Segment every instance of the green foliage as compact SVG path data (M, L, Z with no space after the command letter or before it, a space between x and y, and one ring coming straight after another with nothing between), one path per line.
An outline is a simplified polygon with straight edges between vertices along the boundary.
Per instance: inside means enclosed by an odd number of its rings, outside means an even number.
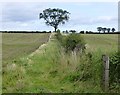
M75 33L77 32L75 30L71 30L68 32Z
M102 31L105 33L106 30L109 34L111 29L112 32L116 31L115 30L115 28L110 29L112 28L108 28L104 27L106 28L101 27L97 27L97 29L99 32L99 34L101 30Z
M52 70L54 71L50 71L49 74L53 77L55 77L57 75L58 71L56 70Z
M62 41L62 36L59 29L56 31L55 37L59 40L58 41L62 42L60 41Z
M71 82L75 82L79 80L80 76L80 73L76 72L72 72L74 73L71 73L65 77L63 81L67 80L67 81Z
M118 85L120 89L120 51L118 52L116 52L110 56L110 85L113 87L117 87Z
M56 33L60 33L60 31L61 30L57 29Z
M97 27L97 29L99 32L102 31L102 27Z
M81 48L83 52L85 49L85 42L82 36L78 34L74 33L72 33L66 36L61 35L61 33L59 32L57 32L56 37L61 44L65 49L66 52L70 51L74 51L75 48L77 48L81 50Z
M69 15L70 13L65 10L60 9L56 8L58 9L53 8L55 9L48 8L50 9L47 9L43 10L43 13L40 13L39 17L40 19L43 18L46 22L45 21L46 24L51 26L55 28L55 33L56 31L56 30L58 27L58 25L63 24L65 24L65 21L68 21L69 17Z
M112 28L111 31L114 32L116 31L115 28Z
M50 41L45 47L41 48L39 52L32 56L31 57L29 56L22 58L19 60L16 59L10 63L3 64L4 66L3 71L3 93L11 93L15 92L24 93L101 93L103 92L100 86L101 81L102 69L102 55L105 47L101 47L101 50L97 49L96 51L92 51L91 47L94 45L96 46L96 44L100 46L102 45L106 46L107 40L103 40L106 42L101 41L101 39L102 38L109 38L109 36L104 35L105 37L102 36L100 39L97 39L101 36L92 35L94 36L89 35L85 35L90 37L86 38L86 39L90 40L86 43L90 45L88 49L93 52L87 52L82 54L81 56L77 55L76 58L76 62L73 57L73 56L68 54L64 52L63 48L61 48L61 44L63 45L69 35L67 36L62 36L59 31L58 33L56 33L56 34L61 41L59 44L59 41L55 39ZM115 82L114 84L117 91L118 91L119 86ZM115 58L114 59L115 63L116 65L120 61L116 61L115 62L116 58L119 59L119 57L117 57ZM15 65L13 64L16 64L16 68L15 66L14 69L8 68ZM107 48L109 52L112 50ZM98 43L100 40L101 42L102 43ZM96 47L93 48L95 50ZM114 39L111 37L110 37L110 38ZM112 36L114 35L109 35ZM113 91L114 93L114 88Z
M74 33L71 33L71 34L65 37L63 41L64 41L63 44L64 48L65 46L66 51L71 51L69 50L73 51L76 47L78 44L83 51L85 48L85 44L84 39L81 37L82 36Z

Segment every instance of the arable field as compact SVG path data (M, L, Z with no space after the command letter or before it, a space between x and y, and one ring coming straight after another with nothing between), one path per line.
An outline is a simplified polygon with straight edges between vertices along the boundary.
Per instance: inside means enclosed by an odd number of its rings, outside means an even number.
M81 56L76 56L76 58L75 59L73 55L65 54L61 45L58 40L52 37L53 40L51 40L44 46L40 49L39 49L37 53L32 56L24 56L17 60L7 64L3 67L3 80L2 89L4 93L55 93L104 93L104 92L101 87L101 78L102 72L101 74L102 68L102 63L101 58L102 54L106 52L108 54L117 51L117 39L118 41L117 35L87 35L85 34L83 35L87 45L87 47L86 51L88 52L92 52L92 58L89 58L89 55L85 54ZM34 37L30 39L33 41ZM108 92L112 92L111 90Z
M87 45L86 44L87 48L87 51L90 51L88 52L93 51L98 51L98 50L102 52L102 53L109 54L111 52L118 51L118 34L82 34L84 38Z
M2 36L2 55L3 61L6 61L14 59L22 56L25 55L29 54L36 50L40 45L48 41L50 33L46 34L48 33L42 34L44 33L3 33Z

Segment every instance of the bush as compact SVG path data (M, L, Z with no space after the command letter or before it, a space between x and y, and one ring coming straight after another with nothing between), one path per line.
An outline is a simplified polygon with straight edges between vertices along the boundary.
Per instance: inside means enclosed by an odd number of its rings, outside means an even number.
M63 39L63 46L65 47L66 51L73 51L76 47L77 46L79 45L83 51L85 48L85 43L83 38L78 34L73 33L69 35L64 38Z
M57 30L55 35L58 40L58 41L62 42L62 36L59 29Z
M115 83L120 84L120 52L117 52L113 54L110 56L110 82L111 84Z
M57 29L56 33L60 33L60 31L61 30Z
M83 52L85 49L85 44L84 40L81 36L81 35L73 33L70 34L66 36L62 36L60 32L58 31L56 35L55 35L58 40L65 49L66 52L70 51L74 51L75 47L76 48L80 50L81 48Z

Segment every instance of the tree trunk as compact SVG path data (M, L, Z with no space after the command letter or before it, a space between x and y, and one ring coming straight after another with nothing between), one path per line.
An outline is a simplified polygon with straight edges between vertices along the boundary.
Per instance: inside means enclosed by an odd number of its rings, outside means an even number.
M54 29L55 27L55 33L57 31L57 27L55 25Z

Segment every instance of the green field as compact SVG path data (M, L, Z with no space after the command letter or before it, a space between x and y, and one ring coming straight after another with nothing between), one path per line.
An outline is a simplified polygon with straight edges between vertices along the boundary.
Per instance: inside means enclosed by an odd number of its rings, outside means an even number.
M88 51L96 51L100 50L102 52L106 54L107 52L109 54L111 52L118 51L118 34L84 34L83 37L84 35L85 42L86 42L88 47L87 50Z
M44 34L36 33L38 34L34 33L33 34L31 33L3 33L2 36L2 53L3 61L11 60L17 58L31 53L37 49L40 45L48 41L49 35L51 34Z
M55 38L49 42L48 42L46 46L42 47L39 51L39 52L32 56L22 56L21 54L21 58L11 62L4 65L3 70L3 89L2 87L3 92L8 93L26 92L31 93L60 93L103 93L103 91L100 84L101 80L101 63L102 65L101 57L103 53L105 53L109 54L113 52L117 51L117 45L118 35L89 35L83 34L84 38L86 42L87 46L86 52L91 52L92 54L92 59L88 59L90 58L85 54L84 54L80 57L81 56L77 56L75 60L72 55L68 55L64 53L63 49L60 44ZM30 38L29 41L26 37L20 41L18 41L22 38L18 36L20 35L16 35L17 39L15 43L14 42L16 50L18 46L25 43L25 39L27 39L28 47L31 48L30 42ZM5 35L7 36L4 36L6 40L5 42L6 42L10 41L6 38L8 36L12 37L9 35ZM34 41L32 40L37 38L35 37L32 38L30 37L32 41ZM41 37L41 33L39 36L38 35L34 35L35 36L40 37ZM8 49L10 45L9 45L4 49ZM4 46L5 45L3 40L3 48ZM33 48L36 45L32 45ZM42 37L45 38L45 35ZM34 36L30 34L28 34L32 36ZM18 55L20 54L16 54L16 56Z

